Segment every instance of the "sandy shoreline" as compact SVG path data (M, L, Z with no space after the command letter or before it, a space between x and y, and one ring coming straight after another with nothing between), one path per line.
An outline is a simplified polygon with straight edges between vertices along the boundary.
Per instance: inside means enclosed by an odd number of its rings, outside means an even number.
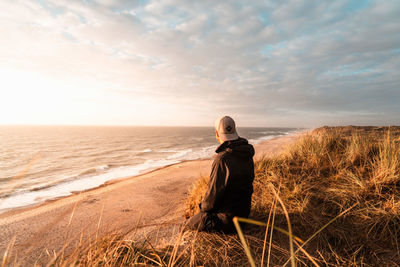
M78 243L81 235L87 238L96 234L116 230L124 232L128 232L139 224L143 234L150 233L160 223L172 225L171 231L176 231L183 221L183 204L188 191L200 175L209 175L212 159L187 161L165 167L134 177L115 180L102 186L55 200L46 202L41 205L10 211L0 214L0 254L3 255L9 243L15 236L15 245L14 250L18 250L23 263L32 264L37 260L46 262L48 256L44 254L45 248L51 253L53 251L60 251L64 245L68 244L67 249ZM298 134L266 140L259 144L255 145L256 153L255 159L265 156L269 156L279 153L287 145L291 143L297 138Z

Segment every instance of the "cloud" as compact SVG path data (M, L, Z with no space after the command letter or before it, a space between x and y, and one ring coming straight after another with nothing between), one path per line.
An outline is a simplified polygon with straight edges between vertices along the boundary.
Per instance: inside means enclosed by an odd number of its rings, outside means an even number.
M9 10L0 14L3 42L0 49L0 68L18 68L38 72L65 80L87 81L100 91L108 90L114 101L126 105L122 98L147 100L153 103L155 111L176 116L176 124L190 124L194 117L199 118L195 123L206 125L221 113L231 113L251 125L315 126L320 124L381 123L399 124L400 100L400 22L398 18L400 7L399 1L281 1L275 2L253 1L249 4L238 1L221 2L209 1L192 2L176 0L152 1L118 1L114 0L86 1L49 0L45 1L2 1L0 10ZM134 121L136 111L126 107L122 121ZM157 125L155 114L151 120Z

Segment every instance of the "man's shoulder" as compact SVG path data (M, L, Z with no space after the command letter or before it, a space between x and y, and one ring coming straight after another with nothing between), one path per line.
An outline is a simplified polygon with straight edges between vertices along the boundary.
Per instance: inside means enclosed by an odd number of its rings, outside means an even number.
M237 158L237 155L236 155L229 151L222 151L216 154L214 161L216 163L228 163Z
M226 151L220 151L222 152L218 152L215 156L214 159L214 163L217 163L225 161L228 156L229 158L229 154L231 154Z
M240 160L245 159L251 159L254 155L254 149L253 145L249 144L247 140L243 138L239 138L238 140L232 141L232 143L225 143L220 146L216 151L218 155L215 155L214 162L217 163L219 162L234 161L236 162L239 158Z

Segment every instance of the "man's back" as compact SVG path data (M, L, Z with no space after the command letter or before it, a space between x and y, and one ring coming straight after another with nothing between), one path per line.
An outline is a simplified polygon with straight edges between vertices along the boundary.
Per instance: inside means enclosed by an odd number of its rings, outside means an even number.
M249 215L251 203L251 196L253 192L253 188L252 183L254 179L254 166L253 162L254 150L253 146L248 143L246 139L240 138L236 140L224 142L216 151L218 153L213 163L208 189L202 203L202 211L217 213L224 213L231 216L242 216L246 217Z

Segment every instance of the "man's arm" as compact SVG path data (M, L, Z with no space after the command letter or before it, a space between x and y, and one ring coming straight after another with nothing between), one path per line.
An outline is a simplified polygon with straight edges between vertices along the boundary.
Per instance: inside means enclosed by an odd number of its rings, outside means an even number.
M223 196L225 189L226 183L225 185L227 174L228 174L227 169L225 165L221 159L214 161L212 167L208 188L201 204L201 211L206 212L212 212L218 205Z

